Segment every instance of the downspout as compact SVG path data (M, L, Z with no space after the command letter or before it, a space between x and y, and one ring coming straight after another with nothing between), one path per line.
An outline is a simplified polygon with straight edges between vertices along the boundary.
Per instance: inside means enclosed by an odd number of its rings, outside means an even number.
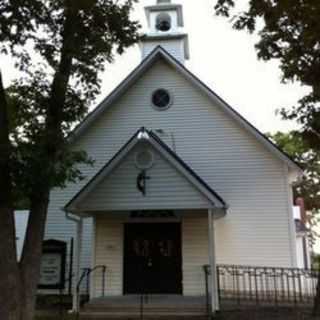
M82 243L83 223L83 218L75 215L70 212L69 212L64 208L66 219L68 220L76 223L76 240L75 261L75 275L73 283L73 293L72 308L72 312L77 313L79 312L80 306L80 296L78 296L77 287L80 278L80 274L81 258Z

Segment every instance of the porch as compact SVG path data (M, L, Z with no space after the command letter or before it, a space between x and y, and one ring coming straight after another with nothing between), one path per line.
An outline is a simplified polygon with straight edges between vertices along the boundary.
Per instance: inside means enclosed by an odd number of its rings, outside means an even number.
M311 312L319 287L320 274L318 270L271 267L239 266L232 265L217 265L218 292L219 304L221 312L231 312L235 310L264 310L268 312L274 310L298 310ZM157 318L166 317L185 318L190 317L195 318L207 318L211 315L209 285L210 273L209 266L203 266L207 291L205 296L159 295L133 295L95 298L85 305L80 314L83 319L104 317L117 318Z
M130 295L136 296L141 294L158 295L162 298L164 310L174 309L175 302L183 308L189 306L187 299L194 302L189 305L201 306L208 286L211 292L210 305L213 313L219 309L217 294L214 224L214 220L225 217L227 206L223 199L175 153L152 132L141 128L121 149L80 191L65 207L67 217L77 222L77 243L76 280L80 277L83 220L88 217L94 218L93 229L92 266L106 266L106 286L101 289L101 283L95 275L90 286L90 298L96 306L102 290L105 297L104 302L114 304L118 301L128 301L130 310ZM209 264L213 273L206 287L203 269L204 264ZM74 312L79 310L79 292L74 292ZM175 296L175 299L163 298L167 295ZM153 296L155 307L158 300Z
M214 240L214 219L218 217L214 215L214 210L186 210L141 212L113 213L94 214L94 240L92 254L92 269L80 277L82 281L78 282L76 297L80 295L80 289L83 284L87 284L87 293L90 301L82 311L86 314L92 313L115 313L121 315L141 313L141 307L147 314L180 315L193 315L204 316L219 309L216 276L206 277L204 265L212 265L215 271ZM74 300L74 310L79 310L80 299ZM214 293L209 296L209 291Z

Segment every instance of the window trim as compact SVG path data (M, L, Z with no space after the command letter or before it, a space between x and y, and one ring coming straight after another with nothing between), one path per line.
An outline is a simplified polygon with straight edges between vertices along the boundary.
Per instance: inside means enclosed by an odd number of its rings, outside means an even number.
M142 149L137 151L135 154L135 164L138 169L143 170L147 170L153 167L155 160L155 156L153 152L150 148L145 148L147 149ZM148 153L150 156L150 162L146 165L141 165L138 160L139 156L142 153Z
M173 96L170 90L163 88L158 88L154 90L151 95L151 99L150 97L152 107L157 111L165 111L169 109L172 106L173 102ZM153 98L155 93L161 90L166 91L169 97L169 101L168 104L164 107L160 107L155 104L154 105Z

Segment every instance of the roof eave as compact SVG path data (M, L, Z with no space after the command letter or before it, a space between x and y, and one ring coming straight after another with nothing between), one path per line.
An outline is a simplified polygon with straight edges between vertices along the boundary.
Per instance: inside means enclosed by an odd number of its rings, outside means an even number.
M218 208L226 211L228 207L224 200L202 181L195 175L196 179L192 179L192 173L188 172L188 166L181 166L181 163L174 157L172 157L173 151L168 147L159 138L159 140L155 139L155 134L142 128L135 133L135 134L115 155L77 194L68 202L64 208L65 211L73 213L82 211L78 209L78 204L104 179L108 176L108 175L129 152L142 140L146 140L163 156L192 184L197 188L200 193L206 197L211 204L210 208ZM148 139L140 138L140 133L144 132L148 135Z
M163 58L168 64L177 69L192 83L208 96L208 98L216 103L227 113L245 129L253 134L268 150L276 155L276 156L287 164L288 168L298 176L302 174L302 168L296 163L286 154L256 128L243 117L226 102L186 68L186 67L173 57L164 49L160 45L154 49L130 75L106 98L101 102L95 110L90 113L82 123L78 125L70 136L69 141L73 141L84 132L99 115L104 112L105 108L109 106L121 96L128 88L132 86L133 82L137 80L157 59Z

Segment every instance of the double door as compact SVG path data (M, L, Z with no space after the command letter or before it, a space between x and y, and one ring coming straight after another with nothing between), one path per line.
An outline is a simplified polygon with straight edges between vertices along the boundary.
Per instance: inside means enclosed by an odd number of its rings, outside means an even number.
M182 294L182 269L181 246L181 225L178 223L149 223L135 224L125 224L124 255L124 294Z

